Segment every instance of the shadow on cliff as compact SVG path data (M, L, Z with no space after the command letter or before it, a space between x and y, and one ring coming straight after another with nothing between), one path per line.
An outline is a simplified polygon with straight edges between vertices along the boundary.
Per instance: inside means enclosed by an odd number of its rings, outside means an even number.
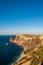
M23 51L23 47L21 47L15 44L10 44L9 42L9 45L5 46L7 45L0 47L0 65L7 65L12 63L15 62L22 52Z

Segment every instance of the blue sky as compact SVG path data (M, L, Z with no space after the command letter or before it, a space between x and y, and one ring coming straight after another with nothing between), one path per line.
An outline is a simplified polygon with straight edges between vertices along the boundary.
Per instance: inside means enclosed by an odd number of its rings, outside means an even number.
M11 34L24 33L34 34L38 34L43 33L43 0L0 0L0 34Z

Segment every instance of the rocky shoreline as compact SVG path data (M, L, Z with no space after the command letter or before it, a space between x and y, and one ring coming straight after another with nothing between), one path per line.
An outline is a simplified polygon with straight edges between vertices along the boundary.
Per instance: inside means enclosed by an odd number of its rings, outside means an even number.
M36 57L38 57L38 54L37 56L36 53L37 52L38 52L41 46L43 50L43 35L33 35L23 34L21 35L17 35L16 38L12 39L14 38L10 38L10 42L16 43L18 45L24 48L24 50L20 56L15 63L12 63L12 65L31 65L31 62L34 58L33 56L36 55L35 58ZM39 64L40 65L40 64L42 60L38 63L37 64L38 65ZM34 53L35 51L35 54L33 54ZM36 64L32 64L35 65L36 65ZM30 59L30 60L29 61L29 59ZM21 61L20 62L20 60L21 60ZM36 61L36 60L35 59L35 61Z

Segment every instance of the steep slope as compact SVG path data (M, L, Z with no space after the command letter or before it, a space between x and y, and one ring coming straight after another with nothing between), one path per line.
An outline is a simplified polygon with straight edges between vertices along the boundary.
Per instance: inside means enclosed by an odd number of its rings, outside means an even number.
M42 61L43 63L42 59L43 61L43 41L42 43L43 40L40 34L40 36L36 35L38 36L34 35L26 35L22 34L24 35L17 35L15 39L10 39L10 42L16 43L18 45L23 47L24 49L24 50L20 56L15 63L10 64L13 65L40 65L41 63Z
M10 38L10 42L16 43L17 45L21 46L25 49L27 49L25 50L31 49L35 47L39 44L40 40L38 36L32 35L17 35L15 39Z

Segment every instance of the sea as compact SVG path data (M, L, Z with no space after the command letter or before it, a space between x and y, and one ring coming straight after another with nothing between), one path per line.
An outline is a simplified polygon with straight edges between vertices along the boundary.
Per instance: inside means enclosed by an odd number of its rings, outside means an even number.
M9 41L11 37L14 38L17 36L15 35L0 35L0 65L10 65L15 62L16 62L16 61L22 52L23 50L23 48L19 46L15 43L10 43Z

